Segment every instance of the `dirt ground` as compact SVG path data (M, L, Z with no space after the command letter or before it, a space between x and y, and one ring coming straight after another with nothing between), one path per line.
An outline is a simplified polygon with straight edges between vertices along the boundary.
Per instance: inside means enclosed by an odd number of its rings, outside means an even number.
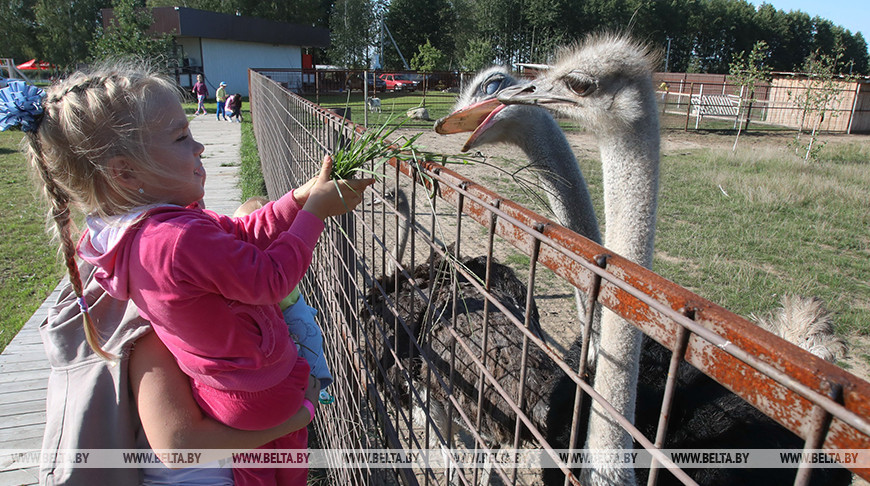
M726 133L667 130L662 133L662 155L677 155L688 151L706 148L716 148L729 151L734 143L734 135ZM744 149L772 151L784 150L794 134L779 132L750 132L741 136L739 146ZM430 152L442 154L457 154L467 138L467 134L439 135L432 131L425 131L415 144ZM865 379L870 378L870 362L864 357L870 355L870 338L856 335L849 336L850 352L848 357L844 360L852 373ZM567 132L568 141L578 158L598 158L598 148L594 137L590 132ZM490 183L495 182L492 169L486 165L472 164L461 166L451 166L450 168L475 181L499 191L497 187L492 187ZM523 154L514 147L506 145L491 146L482 147L479 154L489 159L516 160L518 167L525 160ZM870 144L870 135L827 135L820 138L829 145L842 144ZM574 315L563 306L558 306L551 310L547 310L546 320L563 318ZM532 209L547 215L545 208L533 208ZM573 309L572 299L567 299L567 305ZM407 131L407 137L417 131ZM573 336L570 330L567 334Z

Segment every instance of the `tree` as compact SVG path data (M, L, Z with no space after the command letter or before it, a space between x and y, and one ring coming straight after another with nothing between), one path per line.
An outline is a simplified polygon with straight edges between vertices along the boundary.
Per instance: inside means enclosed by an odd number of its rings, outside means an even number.
M808 57L803 66L803 71L807 77L803 89L788 93L790 99L800 107L802 116L795 139L792 143L798 156L802 151L804 160L815 159L825 144L818 142L818 131L823 120L827 117L836 117L840 115L836 109L845 94L840 79L849 82L856 80L854 75L839 75L840 63L843 56L843 51L841 47L834 55L821 54L818 50ZM804 123L809 119L812 124L809 141L804 144L801 140L801 135L804 129Z
M99 29L99 9L110 6L109 0L84 0L72 2L68 0L37 0L34 7L35 30L34 34L37 50L36 57L62 67L70 69L83 62L89 57L89 47L95 31Z
M369 48L372 43L373 6L371 0L337 0L334 8L330 17L331 43L328 54L332 63L355 69L363 69L368 67L369 61Z
M462 57L459 61L459 66L462 70L471 71L477 71L485 68L493 63L494 55L492 46L489 41L481 38L473 38L468 41L468 45L463 51Z
M6 12L7 20L0 31L0 46L2 46L2 56L13 58L16 62L20 63L39 56L38 43L34 42L35 30L35 17L34 12L35 0L0 0L0 11Z
M849 66L848 70L850 74L870 74L870 53L868 53L868 46L861 32L857 32L852 34L846 29L846 35L843 40L844 55L843 59Z
M746 99L748 104L745 114L745 128L748 129L750 113L755 96L756 89L759 84L771 81L771 68L767 65L768 51L768 44L764 41L757 41L748 56L744 58L745 50L735 55L730 65L730 71L731 81L737 85L741 86L741 99L738 108L738 131L732 148L732 152L736 151L737 145L741 132L744 128L744 124L740 122L740 111L743 106L743 100Z
M418 46L418 52L412 58L410 62L411 68L419 71L430 72L437 70L443 70L446 68L445 64L445 57L443 53L432 45L428 38L425 44Z
M723 73L728 71L732 53L749 50L756 38L754 21L755 9L745 1L723 0L707 0L691 20L693 26L694 38L693 52L697 60L699 72L718 73Z
M424 73L423 80L423 99L421 105L425 107L425 100L428 89L428 85L429 75L427 74L437 70L445 70L445 55L439 50L432 45L428 38L425 44L418 46L418 52L412 58L410 62L411 68Z
M328 0L295 0L291 1L273 0L192 0L147 0L147 6L152 7L178 6L234 15L236 14L267 19L276 21L326 27L329 20L329 8L332 3Z
M450 58L454 56L455 49L454 34L456 19L456 13L451 3L446 0L392 0L385 15L385 22L403 55L407 56L416 51L419 46L430 40L433 46ZM391 69L399 69L403 67L396 52L392 49L384 49L385 64Z
M522 19L524 39L522 47L521 59L528 61L538 61L546 59L556 48L566 42L565 28L560 21L564 10L564 0L524 0L522 4Z
M114 17L112 23L107 29L99 28L91 45L91 58L96 61L118 58L133 57L148 60L160 66L168 66L172 58L173 42L171 34L157 34L148 32L153 23L153 19L150 9L142 7L137 0L113 0L113 11Z

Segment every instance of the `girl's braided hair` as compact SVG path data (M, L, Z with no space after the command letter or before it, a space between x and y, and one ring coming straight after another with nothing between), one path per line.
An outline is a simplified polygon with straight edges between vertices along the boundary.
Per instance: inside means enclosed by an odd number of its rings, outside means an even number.
M149 103L161 94L170 93L180 100L180 92L176 84L143 64L115 63L97 68L90 72L78 72L48 89L43 106L44 114L37 130L27 133L24 151L38 177L38 184L49 205L48 215L60 244L60 250L68 271L72 287L84 312L84 328L87 341L96 354L106 359L115 358L101 348L100 338L89 314L83 294L83 284L76 260L75 228L70 209L76 209L85 214L97 214L104 217L124 213L147 202L142 195L122 186L110 172L107 162L114 157L124 157L143 177L163 172L148 156L146 125Z

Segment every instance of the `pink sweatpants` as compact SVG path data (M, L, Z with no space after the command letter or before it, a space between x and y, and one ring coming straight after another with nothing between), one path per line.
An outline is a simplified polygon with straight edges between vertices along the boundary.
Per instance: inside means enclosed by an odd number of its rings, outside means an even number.
M261 430L273 427L287 420L300 409L308 383L310 368L305 359L298 358L294 367L285 380L271 388L256 392L244 392L221 390L206 386L191 380L194 397L205 413L223 424L242 430ZM307 467L278 468L234 468L234 480L236 486L305 486L307 481ZM262 449L307 449L308 432L306 427L259 447Z

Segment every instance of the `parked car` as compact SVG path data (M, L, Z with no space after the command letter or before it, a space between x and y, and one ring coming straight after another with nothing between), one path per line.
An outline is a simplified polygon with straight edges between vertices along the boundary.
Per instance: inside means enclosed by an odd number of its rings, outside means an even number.
M415 91L417 86L417 82L412 80L408 76L401 74L382 74L378 77L385 82L387 90L394 91L399 91L403 90L408 91Z
M368 73L368 83L370 87L373 86L376 91L385 91L387 86L385 81L379 77L376 77L374 73Z
M387 89L385 81L375 76L375 73L369 73L367 79L367 83L370 91L384 92ZM347 85L349 89L358 90L363 90L362 80L363 76L362 73L353 73L348 76Z

